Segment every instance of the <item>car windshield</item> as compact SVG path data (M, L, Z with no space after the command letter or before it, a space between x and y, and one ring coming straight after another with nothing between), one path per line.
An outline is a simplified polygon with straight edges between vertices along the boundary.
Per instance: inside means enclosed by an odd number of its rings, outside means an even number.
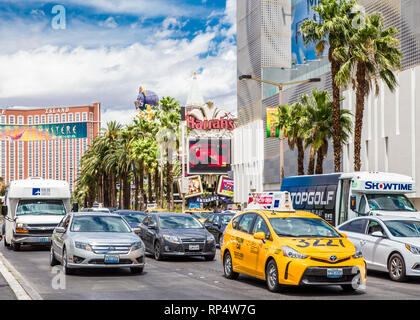
M222 224L228 224L233 217L234 217L234 214L230 215L223 215L221 216L221 220Z
M122 216L127 222L132 223L141 223L143 220L147 215L145 214L123 214Z
M159 217L160 227L163 229L201 229L204 227L203 226L199 221L192 217L187 215L185 216L161 216Z
M17 216L24 215L65 215L66 213L65 207L62 200L20 200L17 209L16 214Z
M191 214L198 219L206 219L210 216L211 212L192 212Z
M106 232L123 233L127 233L131 232L131 230L125 221L121 217L117 216L113 217L101 216L78 216L73 219L72 225L70 230L73 232Z
M270 218L270 222L274 230L279 236L294 237L341 237L341 235L337 232L326 222L320 219L314 218L300 218L294 217L292 218Z
M400 221L397 220L393 221L384 221L385 224L392 235L396 237L420 237L420 220L419 222L415 221Z
M410 212L416 211L413 205L410 201L405 195L393 194L367 194L366 196L371 210L397 211L412 211Z

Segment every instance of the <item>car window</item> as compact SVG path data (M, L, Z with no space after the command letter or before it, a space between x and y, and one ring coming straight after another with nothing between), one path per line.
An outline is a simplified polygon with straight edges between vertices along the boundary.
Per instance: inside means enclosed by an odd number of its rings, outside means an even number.
M143 225L148 226L151 219L150 215L149 217L148 215L147 217L143 219L142 224L145 224Z
M232 220L232 228L236 230L239 230L239 223L243 215L241 215L237 217Z
M211 223L212 223L215 216L216 215L212 214L207 218L206 222Z
M67 229L69 223L71 218L71 216L67 215L69 216L67 216L63 218L58 226L59 227L63 227Z
M352 232L357 233L365 233L367 221L367 219L356 219L358 220L351 221L341 227L340 226L340 230Z
M257 214L250 213L248 214L244 214L242 219L240 221L238 226L238 230L246 233L250 233L252 225L253 222L256 215Z
M213 224L219 224L220 218L219 214L218 216L215 217L213 221Z
M262 232L266 235L266 239L269 239L270 237L270 231L268 226L264 219L260 216L258 215L255 221L252 233L253 234L260 232Z
M375 221L371 220L369 223L367 232L370 236L373 232L379 231L385 234L383 229L377 221Z

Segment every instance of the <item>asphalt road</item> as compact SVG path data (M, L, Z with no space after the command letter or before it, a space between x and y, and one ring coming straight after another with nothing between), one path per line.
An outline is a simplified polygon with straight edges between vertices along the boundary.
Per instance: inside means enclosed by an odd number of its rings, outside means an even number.
M1 242L0 251L22 276L43 299L50 300L72 299L89 300L129 300L133 299L138 300L194 300L198 299L223 300L256 300L260 299L269 300L307 300L322 299L349 300L390 299L397 300L420 299L420 279L411 279L405 283L397 283L388 279L388 275L384 273L368 272L367 290L354 293L344 293L339 286L321 287L292 288L283 293L272 293L267 290L264 281L241 275L238 280L229 280L223 277L223 272L219 250L215 261L207 262L200 258L180 258L161 261L155 261L152 256L147 256L145 269L142 275L132 275L128 269L119 269L109 270L99 269L78 271L75 275L63 276L60 267L53 268L49 266L49 249L25 247L19 252L7 250Z

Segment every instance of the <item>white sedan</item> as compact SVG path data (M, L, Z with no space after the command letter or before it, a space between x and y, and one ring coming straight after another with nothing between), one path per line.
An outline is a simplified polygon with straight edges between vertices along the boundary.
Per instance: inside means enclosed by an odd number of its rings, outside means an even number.
M407 276L420 276L420 220L412 218L407 218L387 216L388 217L368 216L353 219L346 222L337 227L340 232L345 234L352 243L362 251L368 269L388 272L392 280L397 281L404 281Z

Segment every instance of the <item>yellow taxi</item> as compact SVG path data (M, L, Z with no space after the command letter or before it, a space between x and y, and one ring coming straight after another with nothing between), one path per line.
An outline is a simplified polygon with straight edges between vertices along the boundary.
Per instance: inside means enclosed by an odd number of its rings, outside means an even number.
M144 211L147 213L156 213L163 212L167 212L167 210L162 208L149 208Z
M293 286L308 285L340 285L346 292L364 288L366 281L366 266L361 251L323 219L316 215L308 212L292 210L290 196L287 192L254 194L250 195L250 204L247 210L237 213L225 229L221 254L225 277L229 279L236 279L239 274L246 274L266 281L269 290L275 292L280 290L289 285Z
M214 212L210 210L194 209L192 210L185 210L185 213L187 213L193 216L199 220L200 222L204 224L204 223L209 216Z

